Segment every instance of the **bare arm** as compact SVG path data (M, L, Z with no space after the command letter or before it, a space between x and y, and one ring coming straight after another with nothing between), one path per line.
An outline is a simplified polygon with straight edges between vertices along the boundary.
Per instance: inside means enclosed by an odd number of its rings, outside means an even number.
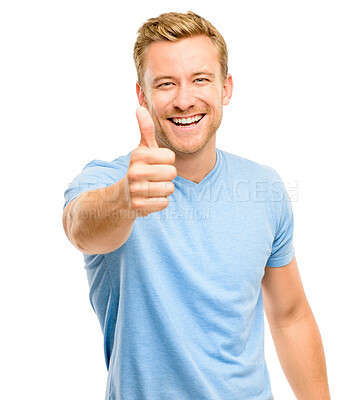
M127 179L126 177L108 188L89 191L82 194L68 204L63 213L63 224L65 232L69 240L80 250L85 253L92 254L103 254L114 250L121 246L129 238L136 215L130 207L127 195Z
M264 307L277 353L285 375L292 389L298 400L330 400L325 357L320 333L311 309L305 295L295 257L289 264L281 268L266 267L262 284Z

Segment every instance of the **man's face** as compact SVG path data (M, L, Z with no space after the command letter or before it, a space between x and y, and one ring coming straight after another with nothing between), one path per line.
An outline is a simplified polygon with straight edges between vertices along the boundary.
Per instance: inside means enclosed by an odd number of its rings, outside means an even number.
M156 137L160 143L178 153L191 154L201 150L215 134L221 122L223 105L228 104L231 98L232 90L232 79L229 74L224 82L222 78L220 65L216 48L210 39L205 36L197 36L173 42L154 42L147 49L144 68L144 87L137 90L140 104L147 107L154 121Z

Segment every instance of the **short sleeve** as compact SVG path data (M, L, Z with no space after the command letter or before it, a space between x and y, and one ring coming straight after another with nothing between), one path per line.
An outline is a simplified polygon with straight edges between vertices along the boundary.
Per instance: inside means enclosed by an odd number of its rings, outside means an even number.
M82 193L91 190L104 188L112 185L125 176L127 172L127 167L118 163L98 160L94 160L86 165L81 172L72 182L67 189L64 194L65 201L64 208L66 207L68 203L77 197Z
M291 262L295 254L295 251L293 246L293 242L294 220L292 207L290 199L284 184L280 181L278 190L276 190L273 202L274 202L274 206L276 219L276 231L273 242L271 253L266 265L270 267L281 267Z

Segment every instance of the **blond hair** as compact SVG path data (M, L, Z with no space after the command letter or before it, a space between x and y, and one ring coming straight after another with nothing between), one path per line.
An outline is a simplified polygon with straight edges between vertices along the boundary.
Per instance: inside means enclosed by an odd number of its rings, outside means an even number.
M204 35L210 38L217 49L221 68L222 78L225 79L228 72L228 56L226 44L222 36L214 26L205 19L190 11L185 14L172 12L162 14L155 18L148 19L141 27L138 31L137 39L134 48L133 56L136 68L139 83L143 88L144 60L147 48L152 42L169 41L173 42L182 39L195 36Z

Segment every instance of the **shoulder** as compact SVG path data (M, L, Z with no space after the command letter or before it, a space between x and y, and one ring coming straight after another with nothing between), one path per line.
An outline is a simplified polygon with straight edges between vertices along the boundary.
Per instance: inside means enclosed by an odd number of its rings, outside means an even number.
M221 156L224 162L226 175L231 179L231 183L235 192L239 193L243 193L244 197L259 201L265 201L269 203L279 202L288 198L285 186L280 175L274 168L228 152L220 151Z
M128 165L129 161L129 155L121 156L116 159L112 161L106 161L98 159L94 159L84 166L81 172L78 176L81 180L88 177L96 177L99 179L111 182L111 181L115 182L123 177L127 172Z
M104 188L115 183L126 175L129 161L130 153L126 156L122 156L112 161L106 161L95 159L88 163L74 179L65 192L65 207L69 202L82 193L86 191Z
M118 170L122 170L122 171L128 168L130 153L127 155L118 157L112 161L107 161L96 159L93 160L84 166L83 170L91 169L91 168L103 170L112 169Z
M270 181L281 181L281 178L277 171L271 167L231 153L217 149L225 160L228 167L233 176L237 176L244 179L260 179Z

